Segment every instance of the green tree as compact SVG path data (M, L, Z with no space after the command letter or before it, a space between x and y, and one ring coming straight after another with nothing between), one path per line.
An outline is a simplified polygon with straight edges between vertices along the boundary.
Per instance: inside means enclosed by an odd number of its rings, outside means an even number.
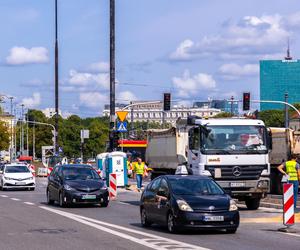
M268 127L283 127L284 125L284 111L282 110L266 110L258 113L258 118L264 121L265 125Z
M9 146L10 139L8 127L7 126L4 122L0 121L0 150L8 150Z
M227 112L222 112L217 114L212 118L228 118L233 116L231 113Z

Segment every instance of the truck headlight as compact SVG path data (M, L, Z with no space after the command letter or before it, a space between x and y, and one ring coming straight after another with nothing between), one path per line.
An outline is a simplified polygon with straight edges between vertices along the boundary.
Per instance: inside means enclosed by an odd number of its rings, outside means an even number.
M177 200L176 201L180 210L182 211L186 211L193 212L193 210L186 201L185 201L181 199Z
M263 181L259 181L257 187L260 188L268 188L269 186L269 182L266 180L261 180Z
M230 201L229 211L234 211L238 210L238 208L235 201L232 199Z

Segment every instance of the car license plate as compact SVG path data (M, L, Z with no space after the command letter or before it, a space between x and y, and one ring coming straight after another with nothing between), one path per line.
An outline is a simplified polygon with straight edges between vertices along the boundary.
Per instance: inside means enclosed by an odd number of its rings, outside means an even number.
M83 194L82 199L96 199L96 195L84 195Z
M203 220L207 222L216 221L224 221L224 216L204 216Z
M231 182L230 185L232 187L244 187L245 185L245 183L243 182Z
M23 182L17 182L14 184L19 185L25 185L27 183Z

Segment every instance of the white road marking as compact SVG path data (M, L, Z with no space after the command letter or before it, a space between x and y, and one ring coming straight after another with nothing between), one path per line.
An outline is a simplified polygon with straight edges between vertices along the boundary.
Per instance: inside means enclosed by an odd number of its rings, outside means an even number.
M36 205L34 203L28 202L24 202L24 204L31 205Z
M1 197L5 198L9 196L6 195L1 195Z
M160 250L164 250L168 249L172 246L174 248L178 249L209 250L209 249L194 245L174 240L155 235L116 225L86 217L71 213L62 211L61 210L53 209L48 207L40 206L41 208L68 218L103 231L117 236L139 244L150 248ZM134 237L122 232L116 231L109 228L113 228L132 233L138 236ZM140 235L148 237L144 238L139 237ZM152 242L152 240L156 240L156 242Z
M118 203L126 205L133 205L125 202L121 202L119 201Z
M9 198L12 200L16 201L20 201L20 199L16 198Z
M300 237L300 235L298 234L292 233L278 232L278 233L286 235L295 236L296 237Z

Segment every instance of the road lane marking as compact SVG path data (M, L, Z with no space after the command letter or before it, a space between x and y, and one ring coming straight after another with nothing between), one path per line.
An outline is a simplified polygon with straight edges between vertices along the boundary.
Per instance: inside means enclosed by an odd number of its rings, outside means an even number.
M5 198L9 197L6 195L1 195L1 197Z
M60 215L71 219L81 223L95 228L100 230L117 236L139 244L150 248L160 250L164 250L168 249L172 246L173 248L182 249L187 249L209 250L209 249L194 245L174 240L151 234L144 232L139 231L121 226L116 225L86 217L71 213L62 211L61 210L53 209L48 207L40 206L40 208ZM139 235L146 236L147 238L134 237L122 232L116 231L110 228L113 228L124 231L132 233ZM157 242L152 242L149 240L157 240ZM163 245L167 243L169 245Z
M12 200L16 201L20 201L20 199L16 198L9 198Z
M31 205L36 205L34 203L28 202L24 202L24 204Z
M296 237L300 237L300 235L299 234L289 233L282 232L278 232L278 233L286 235L295 236Z

